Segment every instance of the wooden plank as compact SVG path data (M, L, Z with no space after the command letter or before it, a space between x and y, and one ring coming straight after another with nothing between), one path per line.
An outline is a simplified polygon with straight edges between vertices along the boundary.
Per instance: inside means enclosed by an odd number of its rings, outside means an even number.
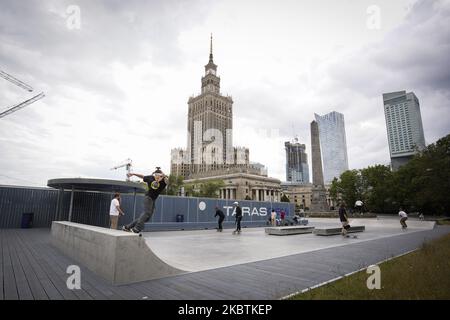
M187 279L182 282L178 279L178 284L173 283L171 286L172 289L178 288L179 295L181 295L181 299L186 299L186 294L184 291L185 286L191 288L189 289L194 289L194 295L189 299L201 299L206 300L204 299L219 300L228 299L228 295L217 290L212 286L212 282L208 279L204 280L204 278L198 276L194 278Z
M250 288L256 294L266 295L268 288L276 283L272 278L269 282L267 276L262 282L262 276L258 275L253 272L249 272L242 269L242 266L236 266L234 267L230 267L222 270L221 274L217 274L217 279L224 281L229 281L236 289L241 291Z
M3 230L4 234L3 243L3 273L4 281L3 285L4 293L4 300L18 300L19 298L13 269L13 265L11 259L9 247L9 236L10 230L6 229Z
M164 285L161 280L163 279L155 280L137 283L129 286L132 286L142 292L142 296L146 296L152 299L166 299L170 300L183 299L182 296L183 296L180 292ZM184 298L185 300L189 298Z
M33 243L34 250L32 252L35 258L37 259L37 255L41 257L40 264L42 268L54 286L62 296L65 300L75 300L79 299L77 295L72 291L68 289L66 285L66 281L67 277L61 272L55 268L53 261L49 261L47 257L46 258L46 253L42 246L42 242Z
M25 250L26 250L17 234L15 234L14 241L14 248L16 252L19 262L23 270L31 292L33 299L38 300L48 300L48 297L45 291L36 275L34 270L25 255Z
M220 280L215 278L210 275L206 275L196 274L193 278L188 280L193 288L198 288L199 292L203 292L208 295L201 299L212 299L216 300L231 299L233 295L239 297L243 299L251 293L253 294L256 299L265 297L264 295L260 295L258 291L253 291L253 289L248 287L243 288L242 286L236 285L228 285L226 281Z
M248 266L242 266L249 269L249 273L253 272L254 273L258 272L258 279L253 285L254 288L257 284L261 289L262 293L266 295L266 297L271 299L276 298L280 295L280 293L287 289L294 289L302 285L302 282L298 278L286 277L281 273L266 272L263 270L257 270L253 268L250 269ZM241 274L244 270L240 270Z
M226 299L230 299L230 293L235 291L237 295L241 297L247 296L252 289L247 288L243 288L229 283L230 281L218 279L215 275L211 274L204 275L203 273L195 273L190 279L201 284L208 286L226 295ZM184 280L179 280L182 281Z
M53 284L50 279L42 268L41 265L42 258L38 253L35 258L32 253L33 248L24 238L24 234L20 234L22 235L18 239L18 241L21 245L23 249L23 253L34 271L36 276L40 283L48 298L52 300L58 300L63 299L63 297L56 288ZM32 239L36 241L38 239Z
M3 277L4 273L3 272L3 240L4 234L3 229L0 229L0 300L2 300L4 299L4 295L3 291L4 283Z

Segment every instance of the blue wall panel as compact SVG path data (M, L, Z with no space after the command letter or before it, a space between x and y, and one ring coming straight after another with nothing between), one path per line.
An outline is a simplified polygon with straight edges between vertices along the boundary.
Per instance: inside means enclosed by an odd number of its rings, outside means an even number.
M15 187L11 186L0 186L0 228L20 228L23 213L34 212L34 227L50 227L53 220L68 220L71 195L71 191L66 190L62 193L61 204L57 211L59 194L59 190L47 188ZM169 196L161 196L157 199L155 213L147 226L156 226L160 229L181 229L188 226L200 228L214 226L218 218L214 217L216 204L226 214L225 222L233 223L235 221L233 205L234 200L224 200L205 198L189 198ZM109 227L109 210L112 193L74 191L72 221L76 222L105 227ZM294 205L289 203L277 203L253 201L238 201L243 210L243 224L265 222L269 218L272 207L278 212L284 210L287 216L294 214ZM127 224L133 220L134 194L121 194L121 205L126 215L120 218L119 225ZM140 194L136 196L136 219L143 211L143 201L144 195ZM183 215L184 222L176 222L177 215Z

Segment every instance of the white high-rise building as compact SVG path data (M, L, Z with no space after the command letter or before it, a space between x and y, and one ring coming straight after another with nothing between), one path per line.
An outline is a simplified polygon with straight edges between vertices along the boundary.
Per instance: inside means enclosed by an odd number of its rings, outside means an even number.
M425 148L425 141L420 110L420 105L418 100L413 92L400 91L383 94L383 99L388 141L390 150L391 166L393 170L397 170L402 165L408 162L416 152Z
M338 178L344 171L348 170L348 163L346 137L344 119L344 115L338 112L334 111L322 116L315 114L315 118L318 124L319 132L319 137L321 149L324 180L325 184L330 184L335 177Z

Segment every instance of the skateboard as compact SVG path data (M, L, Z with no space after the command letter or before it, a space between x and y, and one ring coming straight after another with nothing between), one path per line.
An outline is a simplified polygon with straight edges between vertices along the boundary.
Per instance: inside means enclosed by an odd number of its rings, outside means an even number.
M355 239L359 237L356 235L347 235L344 237L348 238L352 238Z
M241 231L236 231L236 230L232 232L233 235L237 234L241 234Z
M132 234L136 234L140 237L142 237L142 232L137 233L133 232L130 230L129 230L122 228L121 230L125 232L132 233Z

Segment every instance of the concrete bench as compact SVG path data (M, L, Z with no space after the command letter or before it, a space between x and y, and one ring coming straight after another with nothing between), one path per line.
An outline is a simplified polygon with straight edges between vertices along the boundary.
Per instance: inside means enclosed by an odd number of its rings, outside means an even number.
M269 227L265 228L265 233L269 234L270 235L281 235L279 236L297 234L312 233L314 228L315 227L309 226L285 226L283 227Z
M70 258L86 267L112 284L117 285L161 278L183 273L185 272L169 265L157 257L155 253L147 246L145 239L137 234L87 225L63 221L53 221L51 231L51 243L63 253Z
M324 236L336 235L341 234L342 230L342 228L316 228L315 230L314 228L313 234ZM365 231L365 226L351 226L348 230L347 228L347 233L350 233L361 232Z

